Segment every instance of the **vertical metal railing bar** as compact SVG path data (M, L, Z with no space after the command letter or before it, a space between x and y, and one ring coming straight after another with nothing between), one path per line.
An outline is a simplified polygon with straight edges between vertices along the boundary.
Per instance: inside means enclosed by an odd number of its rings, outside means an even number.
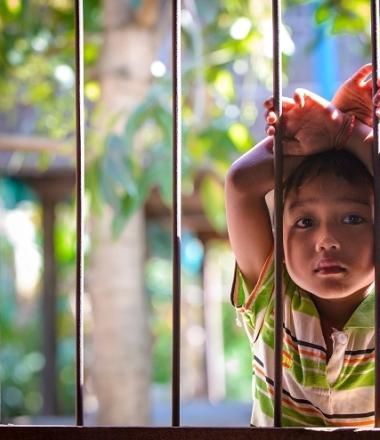
M84 260L83 247L84 225L83 215L84 197L84 107L83 84L83 5L82 0L75 0L75 108L76 130L76 228L77 232L76 253L76 426L83 426L83 388L84 380L83 347L83 294L84 280L83 272Z
M375 228L374 229L375 267L375 322L375 426L380 427L380 231L379 227L380 223L380 158L379 131L379 121L376 115L374 107L373 112L373 158L374 178L375 198L374 221ZM379 76L379 50L378 46L379 40L379 0L371 0L371 35L372 41L373 95L377 92L378 88L377 83Z
M172 218L172 242L173 264L172 286L173 292L173 332L172 355L172 426L180 426L180 350L181 328L181 17L181 0L172 0L172 95L173 117L172 146L173 150L172 157L172 195L173 199Z
M275 189L274 199L275 201L274 232L275 254L275 343L274 388L274 427L281 427L282 404L282 356L283 322L282 285L283 271L283 193L282 189L283 171L281 119L282 109L282 60L280 30L281 24L281 0L272 0L272 19L273 41L273 83L274 109L279 118L276 127L274 155Z

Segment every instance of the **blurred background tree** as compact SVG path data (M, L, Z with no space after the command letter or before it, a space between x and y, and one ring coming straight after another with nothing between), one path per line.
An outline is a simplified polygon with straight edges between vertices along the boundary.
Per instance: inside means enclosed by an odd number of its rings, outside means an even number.
M167 383L170 376L170 325L168 315L170 303L170 241L166 228L145 223L144 206L154 193L168 207L171 202L171 138L170 1L161 0L84 0L86 38L84 51L86 67L85 91L87 114L86 181L89 205L89 235L87 291L92 312L90 350L87 357L89 393L96 394L98 421L105 424L148 424L150 416L150 384L152 375L156 382ZM260 112L253 92L261 86L270 93L272 73L271 46L271 12L268 3L255 1L183 0L183 194L185 198L195 194L217 236L226 237L226 224L224 212L223 180L230 163L254 144L253 128ZM0 3L0 129L2 133L46 137L73 144L74 126L73 88L74 80L74 37L72 0L5 0ZM38 414L42 406L38 380L44 362L39 345L38 314L30 306L23 320L12 319L21 311L12 277L13 251L5 236L2 242L1 327L0 379L3 390L3 419L22 414ZM72 288L75 241L73 206L60 207L55 240L60 275L58 376L59 380L60 412L70 414L73 410L73 318L69 301ZM286 8L312 2L313 20L321 31L311 39L309 49L313 50L323 36L349 32L360 40L363 51L368 54L370 29L369 6L366 0L313 1L287 0ZM227 305L223 314L226 357L235 385L227 384L227 396L249 398L250 367L249 358L237 366L233 363L247 350L244 338L235 334L232 312ZM197 256L194 261L216 260L224 251L219 242L215 250L202 250L196 238L190 234L188 244ZM291 28L283 27L285 75L294 49ZM184 268L184 280L202 291L203 281L198 267L192 267ZM39 166L42 170L48 168L52 158L51 154L40 154ZM38 204L34 203L32 217L41 238ZM161 291L156 274L161 274Z

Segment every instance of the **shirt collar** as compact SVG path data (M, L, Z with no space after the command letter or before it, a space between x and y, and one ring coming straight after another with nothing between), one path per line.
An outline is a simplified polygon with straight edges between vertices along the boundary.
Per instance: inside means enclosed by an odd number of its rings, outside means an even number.
M368 294L358 306L355 310L343 329L358 328L374 328L374 322L375 300L375 294L374 283L368 289Z

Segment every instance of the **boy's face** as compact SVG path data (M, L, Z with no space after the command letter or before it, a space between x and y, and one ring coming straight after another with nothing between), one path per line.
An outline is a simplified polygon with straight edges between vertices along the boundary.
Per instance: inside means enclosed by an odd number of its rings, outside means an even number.
M318 177L306 182L297 190L290 190L284 205L284 250L287 269L293 281L303 289L318 297L326 299L338 299L345 298L355 293L363 292L374 280L373 224L373 191L368 185L354 185L339 177L327 175Z

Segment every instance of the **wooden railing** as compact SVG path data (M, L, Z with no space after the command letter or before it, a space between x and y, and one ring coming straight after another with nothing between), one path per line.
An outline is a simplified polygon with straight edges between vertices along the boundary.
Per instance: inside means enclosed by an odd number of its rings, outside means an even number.
M8 427L0 427L0 440L7 440L123 440L378 440L380 436L380 430L334 430L291 428L222 428L186 427L97 427L70 427L66 426L58 427Z

